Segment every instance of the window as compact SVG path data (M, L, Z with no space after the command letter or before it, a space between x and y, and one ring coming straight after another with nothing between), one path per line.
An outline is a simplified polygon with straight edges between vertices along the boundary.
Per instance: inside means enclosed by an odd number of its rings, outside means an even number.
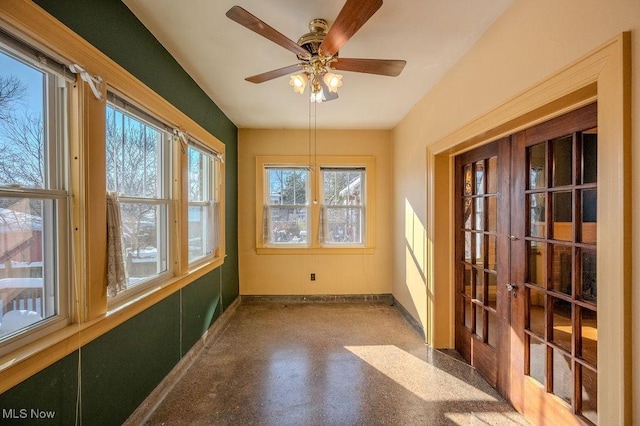
M0 353L4 353L18 344L24 344L23 337L27 335L35 337L54 328L63 326L67 321L69 308L68 295L68 245L67 241L69 209L68 176L66 172L67 150L67 82L62 72L63 67L51 60L49 66L34 67L34 53L19 43L0 32L0 301Z
M358 245L363 244L365 219L364 215L365 175L365 168L329 168L321 167L323 193L321 214L322 224L322 231L321 241L326 244Z
M120 205L125 264L128 277L127 289L133 288L169 272L168 262L169 254L169 216L171 171L170 150L171 133L166 130L163 125L114 94L110 94L106 112L106 159L107 189L118 194Z
M375 158L371 156L314 156L312 165L308 156L257 156L256 161L256 187L264 190L256 192L256 249L259 254L283 254L295 252L310 254L328 253L332 251L343 254L372 254L375 247Z
M188 259L190 264L214 255L218 247L219 233L219 205L216 197L217 181L216 177L217 163L216 156L211 152L195 144L190 144L188 149Z
M266 181L264 220L265 231L264 235L266 244L291 246L300 245L307 245L308 240L309 196L309 170L301 167L280 167L270 166L265 169Z
M140 81L31 2L0 2L0 9L9 14L0 27L0 356L9 361L0 366L0 394L41 370L81 345L98 337L222 265L225 259L224 230L225 209L224 144ZM213 254L195 260L199 268L190 271L188 247L188 152L165 123L170 123L196 141L203 154L214 156L213 165L206 171L213 193L213 234L202 239L213 239L213 246L203 246L202 252ZM38 50L6 32L9 28L29 28L25 38L47 51ZM115 88L135 100L135 107L104 88ZM125 226L118 233L110 232L121 217ZM126 258L113 269L113 257ZM82 58L82 65L70 63L69 58ZM109 297L113 286L119 295Z

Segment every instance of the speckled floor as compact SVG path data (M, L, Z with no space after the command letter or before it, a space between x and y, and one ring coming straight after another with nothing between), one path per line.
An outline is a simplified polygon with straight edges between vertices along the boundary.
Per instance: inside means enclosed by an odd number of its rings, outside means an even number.
M336 303L290 304L252 301L242 303L237 309L228 327L218 340L209 344L148 420L148 424L161 425L211 424L218 425L521 425L528 424L468 365L452 357L429 348L396 308L383 303Z

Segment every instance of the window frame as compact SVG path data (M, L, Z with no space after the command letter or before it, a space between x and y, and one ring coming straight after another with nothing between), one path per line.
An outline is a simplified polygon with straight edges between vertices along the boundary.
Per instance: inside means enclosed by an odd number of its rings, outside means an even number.
M376 179L375 156L279 156L256 156L256 192L255 201L256 253L261 254L373 254L375 250L375 219ZM263 209L267 195L265 167L277 166L282 167L309 168L310 204L310 214L307 225L308 229L307 242L304 246L276 245L267 243L264 234ZM355 168L364 169L365 180L364 215L363 244L327 244L321 242L319 228L322 203L318 202L322 195L321 168Z
M145 126L145 133L148 127L158 132L160 140L157 146L158 152L157 173L162 175L156 178L157 187L155 196L150 196L120 193L121 187L115 188L121 207L126 204L133 205L147 205L160 208L156 226L157 232L162 232L163 235L157 235L157 254L165 260L158 259L157 263L164 263L164 270L144 278L139 282L114 296L108 298L108 307L113 308L123 304L157 284L171 278L174 274L172 258L174 249L169 224L175 221L172 207L174 196L171 183L174 173L172 166L172 129L154 116L140 108L136 107L122 96L114 93L108 88L105 110L105 128L108 127L107 116L109 108L123 115L123 120L129 119L134 120ZM107 190L115 190L107 186Z
M366 247L366 234L367 227L366 214L367 210L366 206L367 194L367 172L366 168L359 166L334 166L324 165L319 168L320 172L320 176L319 180L320 184L321 204L321 217L319 226L323 226L322 233L322 238L319 238L321 245L325 247ZM324 172L356 172L360 173L361 201L359 204L346 204L342 205L334 204L326 204L324 197L325 191L325 183ZM359 233L361 242L335 242L327 241L328 229L328 214L330 209L342 210L346 210L348 215L351 209L360 210L360 228Z
M43 317L47 295L53 292L55 296L53 304L55 313L33 324L15 330L0 341L0 357L63 328L71 322L71 304L72 284L70 246L70 211L71 196L70 185L71 175L68 167L71 145L69 138L69 99L71 95L71 78L62 72L63 66L50 57L44 62L38 61L38 55L43 55L8 33L1 32L0 37L0 53L35 70L43 73L42 126L44 159L43 164L45 171L43 187L23 187L18 184L0 185L0 197L9 199L40 200L43 208L42 223L42 285L41 308Z
M263 234L263 240L265 245L269 247L304 248L309 246L310 242L309 235L309 231L313 225L311 218L311 172L308 166L299 166L272 164L274 165L266 165L263 170L265 175L263 193L264 193L263 208L267 211L263 211L263 220L267 220L263 225L263 229L272 229L272 220L271 209L274 208L300 210L306 210L306 219L305 219L307 230L307 237L305 241L300 243L292 242L279 242L271 240L272 232L269 232L267 236ZM305 171L307 175L305 187L305 204L277 204L271 203L271 192L269 178L270 170L286 170L294 172L298 170Z
M220 178L219 173L221 160L220 154L206 147L201 143L189 137L187 145L187 174L191 173L188 165L189 163L189 150L194 149L204 156L209 157L207 171L205 178L207 182L206 187L207 196L205 200L192 201L190 198L190 191L187 189L187 248L190 234L188 217L189 217L188 209L193 206L198 206L205 207L211 204L211 236L202 235L203 242L211 238L211 252L192 259L188 259L189 268L192 269L213 259L217 256L220 248L220 203L219 197L220 187ZM190 185L190 176L186 176L187 185Z

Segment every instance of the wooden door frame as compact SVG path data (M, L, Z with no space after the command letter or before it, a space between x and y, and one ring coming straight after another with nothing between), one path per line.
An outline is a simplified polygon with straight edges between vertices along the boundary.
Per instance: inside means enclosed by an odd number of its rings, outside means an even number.
M631 229L631 76L630 33L623 33L598 49L556 73L535 86L428 147L426 155L427 195L427 342L435 347L454 347L454 294L455 290L454 229L454 156L497 139L543 122L593 102L598 101L598 131L602 149L598 150L599 197L598 204L598 244L601 249L597 262L598 277L606 276L611 284L608 293L599 295L599 329L601 336L598 352L599 370L609 372L598 379L598 411L600 424L629 424L632 418L632 378L624 372L632 371L631 334L631 233L624 230ZM508 396L517 409L522 410L523 402L516 389L512 389ZM606 210L605 206L621 206Z

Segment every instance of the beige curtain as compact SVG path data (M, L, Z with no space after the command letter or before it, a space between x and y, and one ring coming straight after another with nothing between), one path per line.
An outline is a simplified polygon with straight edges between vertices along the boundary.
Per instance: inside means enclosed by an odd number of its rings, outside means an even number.
M124 255L124 249L122 239L122 228L120 204L116 193L108 192L107 195L107 259L107 296L112 297L126 289L128 280L126 270Z

